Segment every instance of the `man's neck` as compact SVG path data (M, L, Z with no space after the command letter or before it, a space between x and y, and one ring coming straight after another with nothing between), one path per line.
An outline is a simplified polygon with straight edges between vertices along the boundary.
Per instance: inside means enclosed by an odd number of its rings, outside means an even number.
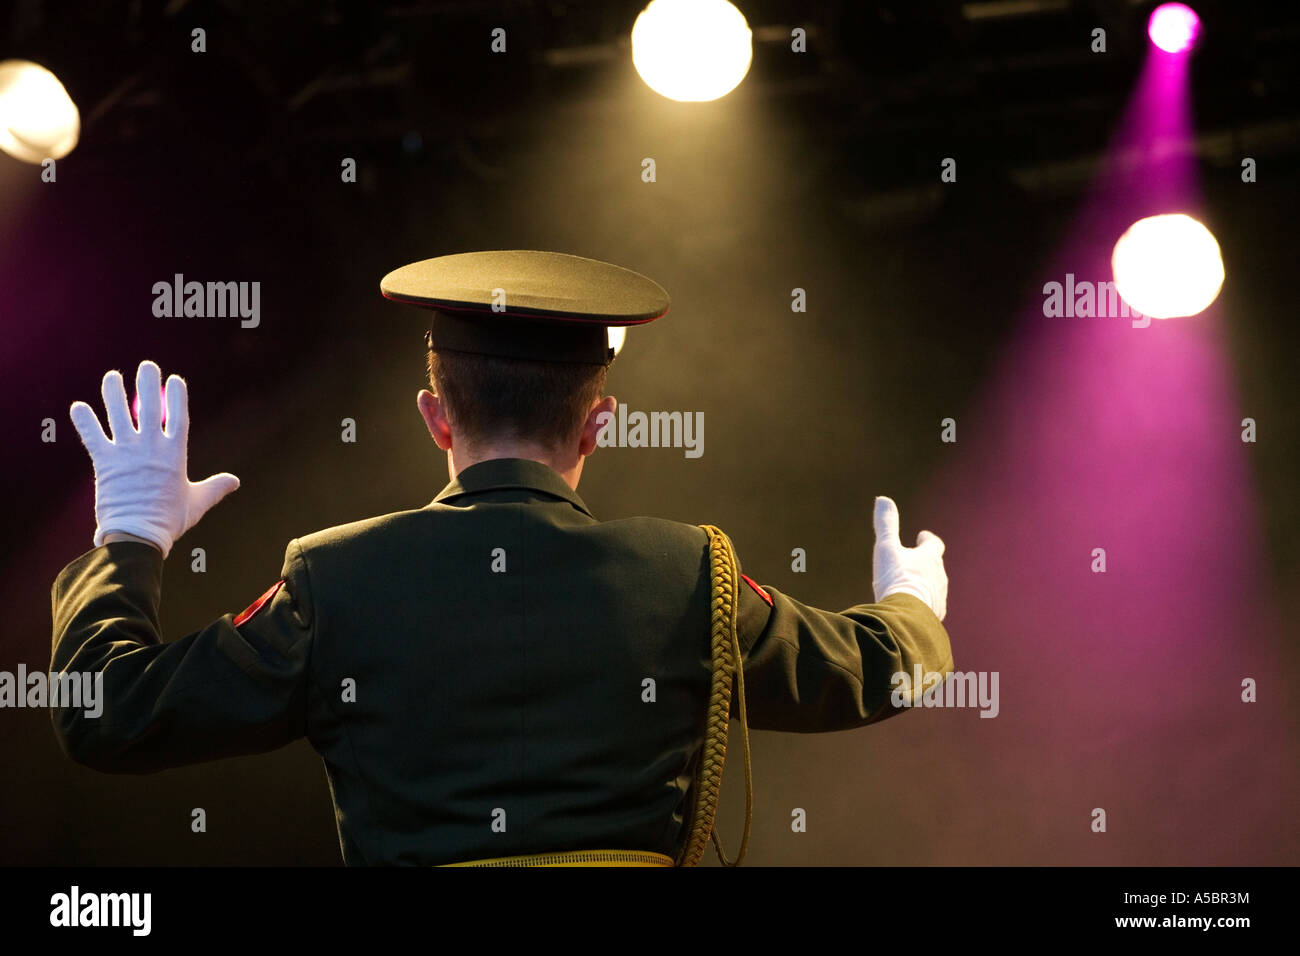
M584 457L575 450L560 452L536 444L507 442L474 446L457 445L448 451L448 467L450 476L454 479L463 470L482 461L506 458L517 458L537 461L553 469L572 488L576 490L581 474Z

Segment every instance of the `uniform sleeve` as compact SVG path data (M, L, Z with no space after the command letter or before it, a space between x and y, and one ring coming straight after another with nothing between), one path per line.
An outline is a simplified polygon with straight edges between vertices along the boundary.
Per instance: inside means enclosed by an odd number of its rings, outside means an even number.
M72 562L59 574L52 588L53 640L51 672L87 675L100 688L93 707L60 707L61 700L50 700L54 729L66 753L78 763L104 772L143 773L209 760L276 749L306 734L308 665L313 633L312 605L307 565L296 540L287 546L281 580L238 617L227 614L195 632L167 643L160 632L159 611L163 556L155 547L139 542L119 541L93 549Z
M879 603L858 605L838 613L805 605L773 588L761 586L746 577L739 590L738 632L744 661L744 681L748 724L751 728L806 733L850 729L883 720L905 709L892 704L891 695L904 686L893 677L899 672L948 673L954 667L948 633L933 611L920 599L908 594L892 594ZM732 715L738 717L738 700L733 690Z

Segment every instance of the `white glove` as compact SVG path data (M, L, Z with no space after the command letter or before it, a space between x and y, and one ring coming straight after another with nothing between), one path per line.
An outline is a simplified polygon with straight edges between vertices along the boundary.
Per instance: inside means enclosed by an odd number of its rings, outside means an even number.
M166 416L164 429L159 367L151 361L141 362L136 377L139 429L134 428L120 371L109 371L102 380L102 394L113 439L107 438L94 410L84 402L74 402L70 409L71 419L93 461L96 484L96 530L93 545L100 546L109 532L124 532L153 542L167 557L174 542L220 500L239 486L239 479L231 473L218 473L196 484L187 478L188 404L186 382L173 373L166 383Z
M944 543L936 534L923 530L917 535L917 547L909 548L902 546L899 534L899 514L895 502L887 497L877 497L875 501L874 524L876 539L873 555L873 588L877 603L889 594L901 592L912 594L929 606L941 621L945 616L948 580L943 563Z

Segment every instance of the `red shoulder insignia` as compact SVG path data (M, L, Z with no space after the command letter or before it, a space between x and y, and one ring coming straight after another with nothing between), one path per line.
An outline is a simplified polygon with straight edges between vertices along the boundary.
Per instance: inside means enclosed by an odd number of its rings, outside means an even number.
M770 607L773 606L773 601L770 595L749 576L742 573L742 578Z
M241 625L258 613L275 595L285 583L283 579L273 585L256 600L233 619L233 625L237 627Z

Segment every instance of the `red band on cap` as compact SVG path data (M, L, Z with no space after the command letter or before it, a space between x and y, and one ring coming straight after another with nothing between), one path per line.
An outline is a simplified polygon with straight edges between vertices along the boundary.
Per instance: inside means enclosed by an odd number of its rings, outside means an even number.
M260 611L274 596L284 584L284 580L280 580L272 586L255 601L233 619L233 625L237 627L244 623Z
M770 595L749 576L742 573L742 578L769 606L773 606L773 600Z

